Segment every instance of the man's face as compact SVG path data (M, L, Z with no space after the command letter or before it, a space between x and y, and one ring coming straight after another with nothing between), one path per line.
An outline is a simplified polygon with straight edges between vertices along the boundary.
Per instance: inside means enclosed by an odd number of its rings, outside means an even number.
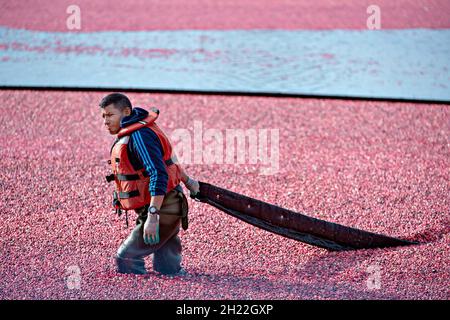
M118 109L112 104L101 109L102 111L102 116L104 120L104 124L106 128L109 132L110 134L114 135L118 133L120 129L120 122L123 117L130 115L130 108L125 108L122 112Z

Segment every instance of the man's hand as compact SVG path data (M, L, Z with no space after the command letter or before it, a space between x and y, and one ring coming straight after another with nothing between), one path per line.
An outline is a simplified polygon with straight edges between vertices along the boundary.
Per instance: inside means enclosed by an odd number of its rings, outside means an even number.
M143 233L144 243L150 245L158 244L160 240L159 233L159 214L152 214L148 213L146 221L144 225Z
M185 185L190 191L190 195L191 197L196 195L200 190L199 182L197 180L193 179L192 179L188 177L186 183L185 181Z

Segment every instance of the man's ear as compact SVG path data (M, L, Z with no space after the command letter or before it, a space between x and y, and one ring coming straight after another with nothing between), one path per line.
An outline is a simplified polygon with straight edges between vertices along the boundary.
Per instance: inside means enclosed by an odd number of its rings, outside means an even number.
M131 115L131 109L129 108L125 108L124 111L124 116L128 116Z

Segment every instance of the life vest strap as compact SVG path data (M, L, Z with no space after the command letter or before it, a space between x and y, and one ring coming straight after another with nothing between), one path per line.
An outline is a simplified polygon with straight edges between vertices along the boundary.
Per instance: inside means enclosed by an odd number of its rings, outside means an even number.
M177 157L176 156L172 156L172 157L166 160L165 161L166 166L170 166L174 164L178 163Z
M127 175L123 174L119 174L115 175L119 181L132 181L139 180L140 178L138 174L131 174Z
M174 164L174 162L172 158L170 158L166 160L165 161L166 166L169 166Z
M126 199L139 196L140 194L138 190L132 190L134 191L126 192L119 192L119 199Z
M116 178L120 181L135 181L141 179L141 177L137 174L127 174L129 175L123 174L109 174L111 175L107 175L106 178L107 182L115 181L113 180ZM143 171L142 174L144 178L149 176L149 174L145 171Z

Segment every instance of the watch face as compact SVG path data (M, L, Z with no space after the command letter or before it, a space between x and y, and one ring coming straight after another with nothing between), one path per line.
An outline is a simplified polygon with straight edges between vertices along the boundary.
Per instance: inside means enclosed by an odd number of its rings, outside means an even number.
M153 214L157 212L157 211L156 207L150 207L150 211L149 209L150 213L152 213Z

